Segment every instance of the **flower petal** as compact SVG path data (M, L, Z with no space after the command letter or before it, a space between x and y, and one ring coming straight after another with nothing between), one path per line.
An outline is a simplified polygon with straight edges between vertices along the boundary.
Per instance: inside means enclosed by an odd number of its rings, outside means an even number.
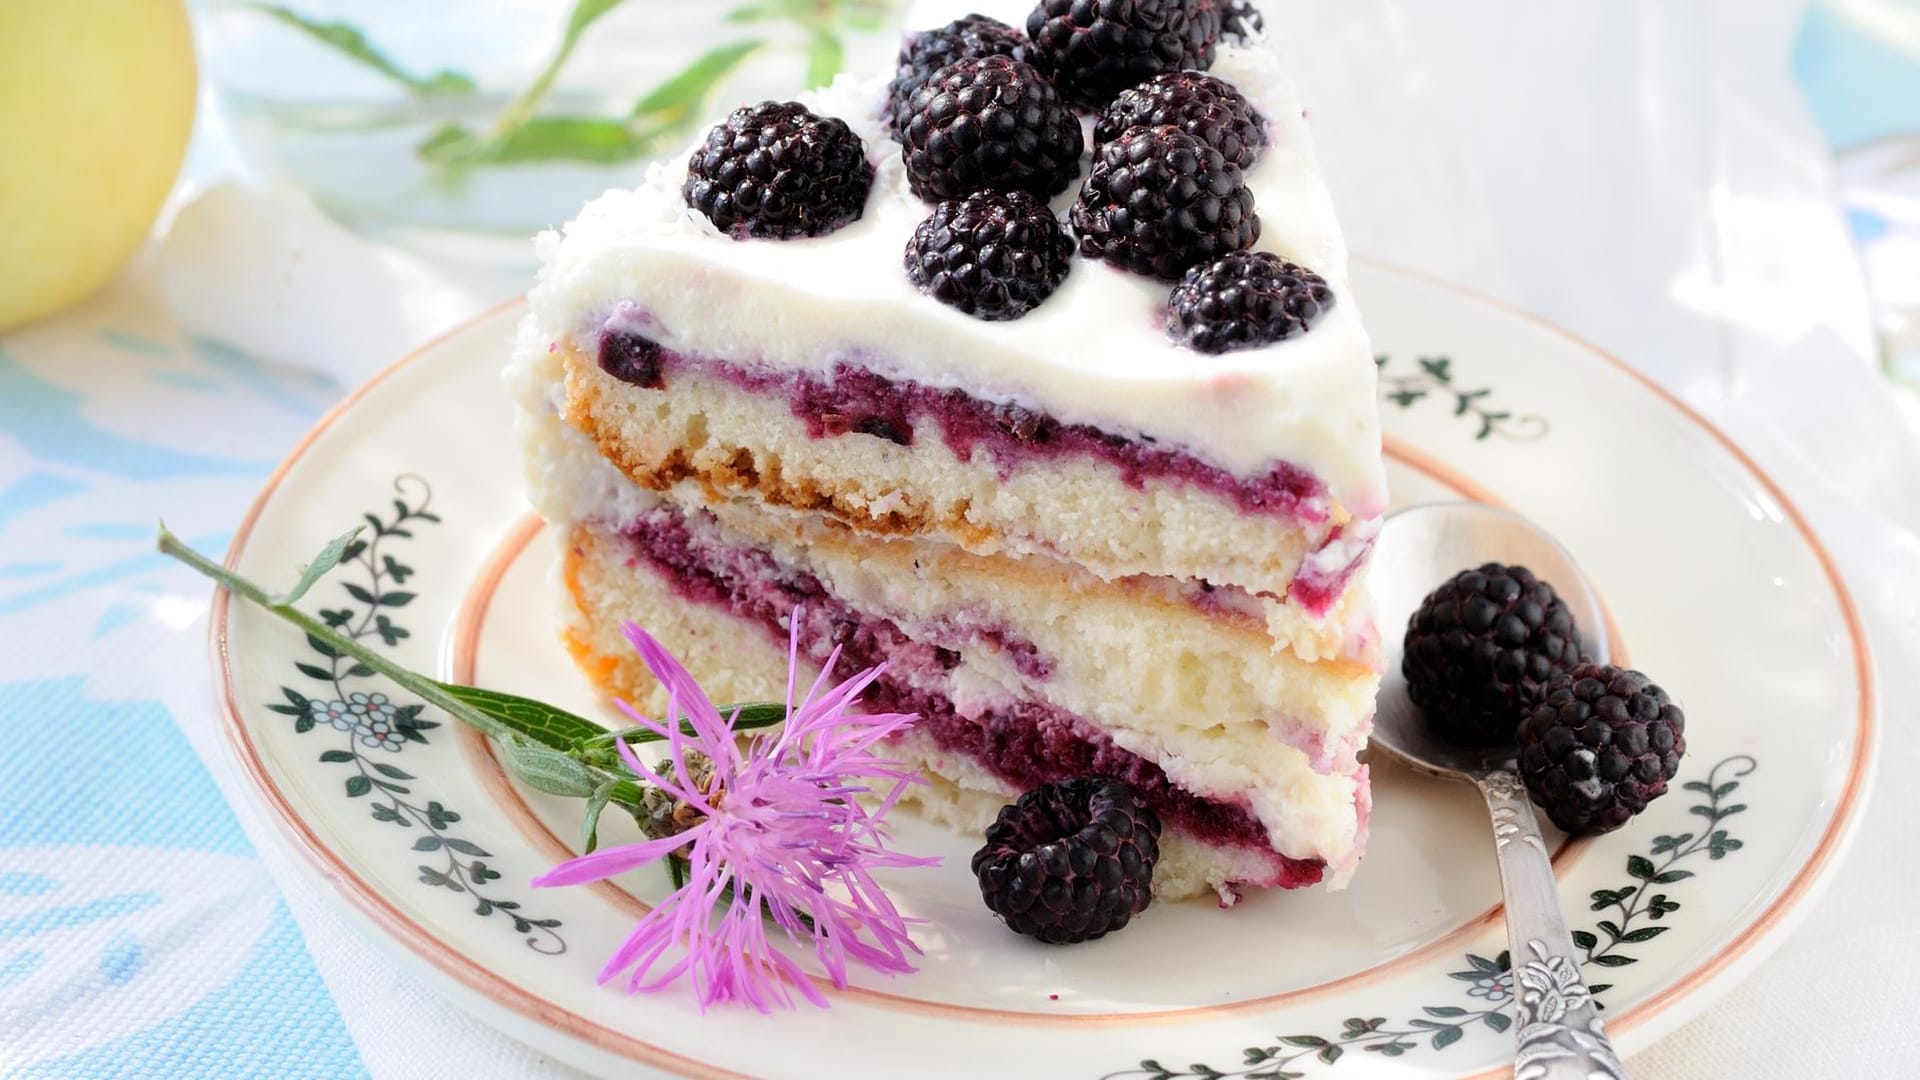
M712 731L725 726L718 711L692 676L658 641L636 624L629 622L622 625L625 635L655 676L686 712L696 731ZM670 708L667 719L669 725L677 727L677 714Z
M559 865L532 880L534 887L558 887L602 880L651 863L680 847L697 842L710 825L704 822L679 834L661 839L604 849L580 856Z

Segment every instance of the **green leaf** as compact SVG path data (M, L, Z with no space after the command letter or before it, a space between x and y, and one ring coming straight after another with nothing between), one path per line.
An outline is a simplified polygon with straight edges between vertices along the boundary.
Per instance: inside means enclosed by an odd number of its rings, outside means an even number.
M583 853L592 853L598 847L597 827L600 818L613 793L615 784L605 783L593 789L589 795L584 809L581 830L581 845Z
M304 734L312 730L316 724L316 718L310 714L303 714L297 718L294 729L296 734ZM279 707L275 707L277 712Z
M806 77L806 85L808 89L823 87L832 82L844 67L844 46L839 36L822 30L812 35L808 48L808 69Z
M357 775L346 779L345 784L346 795L350 798L360 797L369 793L372 785L370 778L364 775Z
M345 21L321 21L303 16L280 4L250 3L242 6L258 11L302 32L324 45L424 97L469 94L477 88L471 76L452 69L442 69L424 77L408 72L375 46L363 32Z
M751 731L781 723L786 717L786 706L779 702L748 702L716 706L719 712L730 719L735 732ZM612 731L599 731L588 743L593 746L610 746L618 740L632 744L643 744L662 741L662 736L648 727L631 727ZM682 731L690 737L695 734L689 721L682 720Z
M1642 856L1636 855L1629 857L1627 861L1627 871L1633 877L1643 881L1652 878L1655 872L1654 864L1648 859Z
M323 639L312 633L307 633L308 645L321 655L331 659L340 658L343 654Z
M1598 929L1606 933L1610 939L1616 940L1620 937L1622 932L1619 926L1615 923L1609 920L1603 920L1598 923Z
M446 838L445 846L453 851L479 858L490 857L490 853L484 849L468 841L456 838Z
M507 767L513 775L537 790L558 796L584 798L594 795L595 786L592 776L583 764L570 754L541 745L510 738L504 744Z
M323 577L340 563L349 544L353 542L363 530L357 527L331 540L312 561L303 568L299 577L291 589L272 598L271 602L277 605L291 605L299 600Z
M576 45L580 37L591 24L619 6L625 0L578 0L569 16L563 36L562 49L569 50Z
M713 90L748 56L763 46L762 40L749 39L713 47L651 91L633 107L632 116L653 121L661 132L671 131L692 120Z
M1344 1052L1341 1046L1329 1045L1320 1050L1317 1056L1322 1063L1331 1065L1338 1061Z
M443 842L439 836L427 835L416 839L412 850L426 852L439 850L442 846Z
M1450 1006L1439 1006L1437 1007L1427 1007L1423 1010L1430 1016L1444 1018L1452 1018L1466 1015L1466 1009Z
M1598 944L1596 935L1588 931L1578 930L1571 933L1572 941L1577 947L1588 950L1592 949Z
M330 750L323 753L318 760L323 763L347 763L356 760L351 752L343 750Z
M1508 1030L1512 1022L1510 1018L1503 1013L1491 1012L1483 1015L1482 1019L1485 1024L1497 1032L1504 1032Z
M398 780L412 780L414 776L397 767L383 763L374 763L373 768L384 776Z
M1430 1042L1434 1050L1440 1050L1460 1040L1463 1035L1463 1029L1456 1026L1437 1031Z
M1695 876L1693 871L1676 869L1662 872L1649 880L1654 884L1669 884Z
M651 144L621 120L586 116L536 116L495 137L482 137L454 124L445 125L416 147L417 153L429 162L449 166L467 166L562 161L582 161L600 164L614 164L642 157Z
M415 147L416 153L425 160L436 162L449 162L459 160L471 154L481 141L478 136L458 124L449 122L441 126Z
M1635 958L1617 954L1610 954L1594 957L1591 962L1606 967L1617 967L1629 965L1638 962Z
M380 595L378 601L379 605L390 607L401 607L411 602L417 595L407 591L390 591Z
M568 711L525 697L456 684L438 683L440 689L516 732L553 749L567 751L605 733L605 729Z
M375 595L363 586L353 583L348 583L344 586L347 593L360 602L368 604L378 604Z
M1636 944L1652 940L1671 928L1664 926L1649 926L1626 933L1620 938L1622 942Z
M1308 1035L1303 1036L1298 1035L1294 1036L1282 1036L1280 1041L1295 1047L1316 1049L1329 1045L1327 1039Z
M651 144L620 120L586 116L537 116L491 145L484 159L486 163L506 164L563 160L610 164L633 160L645 155Z

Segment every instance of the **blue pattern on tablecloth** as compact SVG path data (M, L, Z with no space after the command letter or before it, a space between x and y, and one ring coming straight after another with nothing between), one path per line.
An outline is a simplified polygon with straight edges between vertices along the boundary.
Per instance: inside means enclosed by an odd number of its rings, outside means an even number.
M221 551L260 481L339 390L306 374L276 370L218 345L182 340L150 305L122 290L59 319L0 339L0 738L0 1076L11 1078L365 1077L365 1069L278 893L189 744L150 690L141 666L154 648L203 610L209 592L204 582L151 552L154 522L164 513L175 530L204 550Z

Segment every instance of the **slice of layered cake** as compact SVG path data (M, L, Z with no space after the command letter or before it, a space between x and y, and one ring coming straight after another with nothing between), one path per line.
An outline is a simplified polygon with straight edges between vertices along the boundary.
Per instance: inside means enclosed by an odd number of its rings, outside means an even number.
M802 101L740 108L638 190L609 192L540 246L545 264L513 366L535 504L566 537L567 640L586 672L608 692L656 709L664 704L618 628L637 621L683 657L719 701L778 695L793 612L804 657L818 665L838 646L844 671L886 662L868 704L923 717L894 750L930 777L919 797L929 814L974 831L1018 793L1059 778L1101 774L1131 781L1166 823L1155 889L1162 897L1347 880L1362 850L1369 804L1364 747L1378 674L1376 639L1360 573L1385 504L1372 356L1346 283L1346 253L1295 95L1243 9L1205 0L989 3L921 6L893 77L839 83Z

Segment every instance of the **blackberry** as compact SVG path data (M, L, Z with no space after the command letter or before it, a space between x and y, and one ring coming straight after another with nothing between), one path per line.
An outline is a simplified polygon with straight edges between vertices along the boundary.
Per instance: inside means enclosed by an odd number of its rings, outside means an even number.
M825 235L862 216L875 171L860 140L841 119L819 117L798 102L767 102L739 109L710 131L705 143L693 153L683 191L687 203L736 239L751 237L782 239Z
M1228 162L1244 170L1251 167L1268 141L1264 122L1244 95L1224 81L1204 73L1183 71L1163 74L1120 94L1106 109L1094 127L1093 140L1096 150L1135 127L1175 126L1221 152Z
M1051 944L1068 944L1092 939L1122 928L1149 905L1161 823L1132 786L1117 780L1095 777L1061 781L1030 791L1000 811L971 863L986 903L1013 930Z
M941 203L915 230L905 251L905 267L910 280L923 292L967 314L989 321L1015 320L1045 301L1068 275L1074 244L1050 209L1034 196L1020 191L1003 193L988 191Z
M1573 615L1551 586L1524 568L1491 563L1460 573L1429 594L1410 621L1404 641L1403 671L1412 701L1422 709L1426 722L1445 738L1462 745L1493 745L1508 742L1545 685L1580 663L1580 639Z
M1178 281L1188 269L1253 245L1261 233L1252 195L1241 172L1216 149L1175 127L1133 128L1100 149L1070 217L1083 254L1104 259L1129 270L1168 281Z
M1049 82L1032 65L1003 55L955 61L932 76L913 96L900 126L904 162L911 190L927 201L955 199L979 190L1025 191L1046 199L1066 189L1078 175L1084 138L1080 123Z
M1323 277L1268 252L1236 252L1189 270L1173 290L1168 303L1170 337L1200 352L1212 354L1263 346L1306 331L1334 302L1333 294Z
M1242 43L1265 28L1264 16L1250 0L1223 0L1221 37L1223 41Z
M1055 80L1062 94L1077 106L1099 110L1122 91L1156 75L1184 69L1205 69L1212 64L1222 19L1212 0L1043 0L1027 17L1026 31L1031 42L1031 61Z
M1000 55L1023 61L1028 60L1028 41L1021 31L997 20L973 13L937 29L909 35L900 50L896 75L889 87L882 117L897 138L913 94L939 70L956 60Z
M1663 690L1638 671L1583 663L1550 682L1519 728L1519 768L1532 799L1566 833L1597 835L1620 827L1666 791L1686 750L1684 715Z
M647 389L663 389L665 385L660 361L663 350L658 343L639 335L606 330L601 335L598 352L598 363L602 370L613 377L627 383Z

